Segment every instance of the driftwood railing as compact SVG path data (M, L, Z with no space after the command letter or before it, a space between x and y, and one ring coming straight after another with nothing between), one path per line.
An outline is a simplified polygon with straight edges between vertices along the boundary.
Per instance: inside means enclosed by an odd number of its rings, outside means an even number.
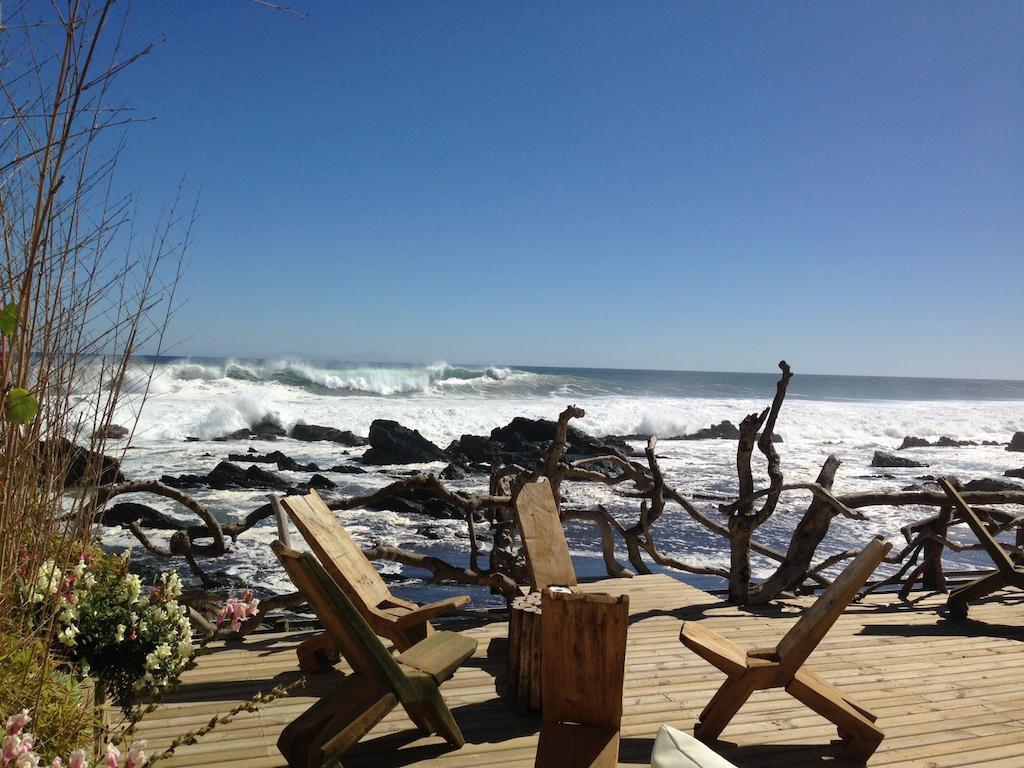
M928 590L945 590L942 551L972 549L948 540L949 526L958 523L943 492L926 490L833 495L832 486L841 461L830 454L814 482L786 483L772 437L792 374L784 361L772 405L742 420L737 450L738 499L713 507L700 509L695 501L667 484L655 454L656 437L648 438L643 465L613 447L606 455L566 460L566 438L570 421L585 416L583 409L570 405L559 416L551 443L533 467L494 464L487 494L468 494L451 490L434 475L418 475L399 480L369 495L329 500L331 510L348 510L373 506L390 498L413 492L426 493L463 512L470 545L468 563L462 565L397 547L378 545L365 550L368 558L387 560L428 572L432 581L489 587L494 592L512 595L525 579L523 559L518 554L511 506L520 486L546 476L558 500L562 519L586 520L596 524L607 574L618 577L650 572L648 562L688 573L719 576L728 582L728 599L735 603L764 604L785 591L829 584L825 570L859 553L859 548L814 561L819 545L825 540L832 520L839 515L858 522L868 519L862 510L875 507L923 506L936 508L937 513L902 528L907 545L885 561L899 566L893 575L877 585L902 583L905 592L920 580ZM269 502L235 523L220 523L197 499L155 480L104 485L95 491L91 512L97 521L125 525L148 551L162 558L182 557L205 584L207 576L197 559L213 559L228 552L229 543L274 514ZM670 504L678 505L693 522L728 542L731 552L729 569L690 563L660 551L654 530ZM166 547L155 544L144 527L165 527L166 518L151 508L130 520L104 519L105 504L119 495L141 492L155 494L180 503L197 516L199 523L174 531ZM602 505L590 509L562 506L559 490L565 482L595 482L623 488L625 496L638 501L636 521L628 525ZM784 552L757 542L753 534L773 515L783 494L808 493L810 501ZM1018 556L1024 540L1024 517L999 507L1024 504L1024 491L963 493L996 532L1016 530ZM752 552L776 563L775 571L760 583L751 583L750 559ZM769 487L755 491L752 466L755 447L766 458ZM490 525L492 541L486 568L481 565L482 550L477 525ZM298 597L290 595L264 602L268 608L294 604ZM616 549L621 540L629 566L620 561Z

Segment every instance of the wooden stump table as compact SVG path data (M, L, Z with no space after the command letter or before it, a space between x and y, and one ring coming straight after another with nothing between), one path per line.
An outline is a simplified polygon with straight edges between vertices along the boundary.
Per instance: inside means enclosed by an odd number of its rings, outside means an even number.
M535 592L513 599L510 607L508 668L507 683L508 696L519 714L541 710L541 593Z

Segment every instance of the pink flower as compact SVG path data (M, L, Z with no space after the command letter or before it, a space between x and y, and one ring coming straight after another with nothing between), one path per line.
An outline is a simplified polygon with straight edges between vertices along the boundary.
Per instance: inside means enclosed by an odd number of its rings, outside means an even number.
M128 754L126 758L125 768L140 768L146 764L147 760L143 750L146 746L146 740L141 740L132 743Z
M27 709L23 709L20 713L8 717L5 723L6 732L10 735L17 735L31 719Z
M88 762L85 757L85 750L75 750L69 757L69 764L68 768L88 768Z
M21 742L21 738L14 734L9 734L2 740L2 751L3 765L5 765L16 757L20 750Z
M105 763L108 768L118 768L119 765L120 753L116 746L108 743L106 746Z

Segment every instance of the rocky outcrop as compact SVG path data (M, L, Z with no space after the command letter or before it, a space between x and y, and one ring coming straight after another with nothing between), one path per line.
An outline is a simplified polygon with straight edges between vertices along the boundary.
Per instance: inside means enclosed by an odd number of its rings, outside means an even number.
M1018 469L1009 469L1004 472L1004 476L1009 477L1024 478L1024 467Z
M462 469L477 472L488 472L493 457L506 464L531 465L541 458L547 448L555 438L557 423L551 420L516 417L507 425L493 429L489 436L465 435L450 444L446 451L452 462ZM625 440L618 436L593 437L570 425L566 433L566 458L571 461L586 457L604 455L617 451L626 455L632 455L634 451Z
M213 439L216 441L226 441L248 439L275 440L279 437L285 436L286 432L281 425L271 418L265 418L256 424L248 428L243 428L219 437Z
M963 490L968 491L990 492L1013 491L1024 490L1024 486L1020 484L993 478L983 478L970 481L963 485Z
M262 489L285 490L291 487L291 483L280 476L262 469L254 464L245 469L228 461L221 461L208 475L189 475L173 476L167 475L161 476L161 482L179 488L206 486L219 490L236 489Z
M184 530L189 527L185 524L177 521L147 505L130 502L121 502L103 510L100 521L103 525L112 526L118 525L127 526L133 522L140 523L143 528L166 530Z
M371 423L368 440L370 446L363 455L362 460L365 464L378 465L421 463L447 460L447 456L443 450L425 438L417 431L403 426L396 421L377 419Z
M41 441L38 448L41 456L47 461L53 461L59 467L64 466L64 488L80 485L98 485L124 482L125 478L120 469L120 462L113 458L77 445L65 438L56 438L55 441Z
M404 515L421 515L441 519L464 519L466 513L433 496L430 492L421 490L403 491L398 495L383 500L378 504L368 508L379 511L385 510ZM475 515L478 520L481 516Z
M130 434L130 430L123 426L115 424L110 424L104 429L97 430L92 434L92 439L97 439L118 440L127 438Z
M999 441L983 441L979 442L968 440L964 440L954 439L947 436L940 436L935 442L930 442L926 439L914 436L906 436L897 450L901 450L909 448L926 447L967 447L983 445L999 445Z
M1013 436L1009 444L1006 449L1007 451L1018 452L1024 452L1024 431L1018 431Z
M340 430L332 427L304 424L296 424L292 429L290 435L293 439L310 442L317 441L326 441L338 443L346 446L353 447L363 446L367 443L367 439L359 436L348 430Z
M347 474L365 474L366 470L360 467L349 465L337 465L330 468L328 471L336 473Z
M739 428L728 420L724 420L718 424L710 426L699 430L695 433L678 435L667 437L666 440L696 440L719 439L738 440L741 434ZM782 444L783 440L780 435L773 433L772 438L773 442Z
M274 451L263 455L255 453L237 454L233 453L228 455L228 461L237 462L274 463L280 471L320 472L320 467L314 463L302 464L280 451Z
M315 489L319 490L332 489L337 487L336 483L335 483L321 474L314 474L303 486L308 489Z
M927 464L881 451L875 451L871 463L871 467L890 468L918 468L930 466Z

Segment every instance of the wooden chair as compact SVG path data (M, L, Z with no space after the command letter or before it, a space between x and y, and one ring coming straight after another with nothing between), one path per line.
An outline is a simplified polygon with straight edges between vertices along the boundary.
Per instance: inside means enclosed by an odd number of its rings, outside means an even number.
M628 596L615 597L601 594L558 593L545 590L542 594L544 622L541 629L543 650L542 665L543 721L534 768L615 768L618 759L620 723L623 709L623 689L628 617Z
M297 588L304 594L323 625L353 670L336 688L283 729L277 746L292 768L309 768L337 764L338 757L353 746L398 704L402 705L415 725L424 733L438 733L453 747L461 747L465 741L438 689L477 648L477 641L452 632L433 633L395 658L389 652L345 594L311 554L294 552L276 540L271 546Z
M450 613L471 600L465 595L448 598L423 605L403 600L392 595L380 575L344 527L314 490L307 495L285 497L281 501L290 518L330 576L342 589L375 633L392 641L399 651L407 650L433 632L430 619ZM337 661L337 650L324 633L306 641L297 648L301 670L309 672L327 669Z
M975 534L996 567L996 571L976 579L953 591L947 600L946 610L950 618L957 620L967 619L970 601L975 600L1008 586L1024 589L1024 567L1016 565L1006 551L979 518L948 479L942 477L938 482L962 517Z
M689 648L727 674L727 679L704 709L694 730L695 737L707 743L714 741L754 691L780 687L810 708L835 724L850 756L865 760L872 754L885 736L874 724L875 717L803 665L858 591L893 545L875 537L784 636L775 648L747 652L735 643L695 622L685 622L680 634L681 641Z
M521 533L530 573L532 591L540 591L551 586L576 587L577 579L553 494L547 478L539 482L525 484L517 495L515 503L515 514Z

